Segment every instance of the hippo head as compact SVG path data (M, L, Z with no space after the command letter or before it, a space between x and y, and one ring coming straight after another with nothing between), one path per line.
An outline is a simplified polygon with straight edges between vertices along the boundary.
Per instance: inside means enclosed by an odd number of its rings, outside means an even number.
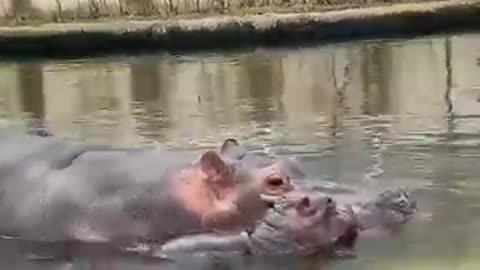
M224 142L221 148L221 154L224 158L229 160L238 168L242 168L248 170L255 184L262 196L264 200L272 203L277 199L294 189L291 179L305 178L305 171L301 164L293 158L272 158L267 156L263 156L259 154L248 153L238 144L237 140L228 137Z
M250 236L250 248L252 253L275 254L280 253L299 254L297 255L314 254L323 251L333 246L335 242L347 232L349 228L355 227L355 218L353 212L338 212L335 201L331 198L320 193L285 198L284 200L278 201L272 209L268 210L264 218L258 225Z

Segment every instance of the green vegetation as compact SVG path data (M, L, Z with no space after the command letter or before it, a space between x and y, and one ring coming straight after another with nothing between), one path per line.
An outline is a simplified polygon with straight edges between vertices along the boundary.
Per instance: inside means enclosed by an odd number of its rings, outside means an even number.
M60 22L122 19L157 19L180 18L195 18L216 15L243 15L265 13L291 13L333 10L361 7L382 6L401 3L433 2L435 0L0 0L0 14L4 25L35 24L42 22Z

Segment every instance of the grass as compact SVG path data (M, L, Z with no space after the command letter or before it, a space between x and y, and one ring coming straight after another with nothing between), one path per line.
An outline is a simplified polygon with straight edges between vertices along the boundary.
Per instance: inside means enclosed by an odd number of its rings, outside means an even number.
M392 5L398 3L413 3L432 2L436 0L49 0L55 2L54 8L40 5L37 0L0 0L0 14L6 15L0 18L0 23L4 25L24 25L51 22L74 22L125 19L142 20L182 18L197 18L218 15L231 15L240 16L267 13L297 13L318 11L339 10L350 8Z

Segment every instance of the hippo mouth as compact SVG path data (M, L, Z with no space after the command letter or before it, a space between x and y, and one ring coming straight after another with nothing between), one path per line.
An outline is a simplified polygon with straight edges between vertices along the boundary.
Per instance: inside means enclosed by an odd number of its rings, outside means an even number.
M274 195L264 194L260 194L260 197L263 202L270 208L273 208L275 204L275 203L284 198L284 196L280 195Z

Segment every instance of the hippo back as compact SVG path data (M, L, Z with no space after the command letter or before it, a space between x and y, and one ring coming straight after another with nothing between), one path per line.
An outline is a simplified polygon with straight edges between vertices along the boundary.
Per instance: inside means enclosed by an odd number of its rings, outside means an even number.
M0 234L20 235L24 238L33 240L46 239L50 241L65 240L69 238L103 240L115 235L126 235L148 237L152 232L150 227L153 221L165 226L156 229L162 233L181 228L183 223L187 226L195 226L195 219L181 209L171 198L173 192L164 177L171 171L189 164L180 156L176 157L174 153L156 149L110 150L71 144L54 137L46 137L23 135L10 136L0 135L0 144L1 150L0 155L0 214L2 218L0 225ZM169 216L177 216L180 224L169 224ZM152 216L162 220L151 221Z

